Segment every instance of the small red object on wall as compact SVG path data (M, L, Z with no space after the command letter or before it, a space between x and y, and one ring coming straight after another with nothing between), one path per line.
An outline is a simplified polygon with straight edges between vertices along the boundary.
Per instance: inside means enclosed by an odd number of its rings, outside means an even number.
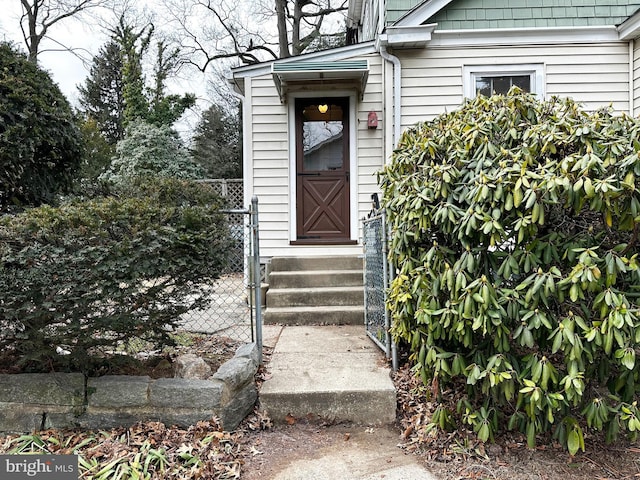
M378 118L376 112L372 111L370 111L368 115L368 118L367 125L369 129L376 129L378 126Z

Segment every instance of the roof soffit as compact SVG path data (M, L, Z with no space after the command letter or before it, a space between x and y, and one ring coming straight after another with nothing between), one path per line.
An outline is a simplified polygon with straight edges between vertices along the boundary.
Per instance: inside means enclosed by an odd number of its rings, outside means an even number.
M436 24L427 24L429 25L409 26L399 26L395 25L389 26L385 29L385 33L379 35L378 40L379 44L383 46L387 46L395 48L423 48L432 39L432 34L436 28Z
M299 60L294 62L280 63L273 63L271 68L272 76L282 102L286 101L287 94L292 90L305 89L311 87L315 89L338 86L348 86L355 89L362 97L369 74L369 65L368 60L318 61L307 61Z

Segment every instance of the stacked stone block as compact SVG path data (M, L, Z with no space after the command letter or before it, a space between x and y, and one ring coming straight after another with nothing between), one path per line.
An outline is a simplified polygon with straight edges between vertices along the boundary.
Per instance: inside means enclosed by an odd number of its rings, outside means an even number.
M252 410L257 398L257 391L254 378L258 368L258 348L254 343L240 347L233 358L223 364L210 380L175 378L152 379L146 376L106 376L87 379L80 373L28 374L10 374L0 375L0 432L29 432L49 428L73 428L100 429L131 425L139 421L159 421L169 425L187 426L216 416L225 430L233 430Z

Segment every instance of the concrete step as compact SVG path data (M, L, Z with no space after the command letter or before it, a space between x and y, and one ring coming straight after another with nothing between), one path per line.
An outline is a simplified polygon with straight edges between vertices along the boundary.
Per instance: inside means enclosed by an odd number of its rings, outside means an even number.
M267 368L272 376L262 384L260 395L260 405L275 423L291 422L291 416L295 419L322 419L330 421L346 421L366 425L392 424L395 420L396 396L389 369L382 361L383 355L366 335L363 326L334 326L312 327L301 326L297 327L284 327L279 337Z
M320 257L273 257L271 261L270 268L270 272L287 271L322 270L358 270L362 271L363 267L363 261L362 257L354 256L322 256Z
M269 284L270 288L297 288L343 286L363 286L363 272L360 268L359 270L318 270L296 271L272 271L269 276Z
M345 324L362 325L364 321L363 261L361 257L353 256L324 256L320 257L274 257L271 262L265 314L264 319L265 324L297 325L321 325L332 324L341 325Z
M328 287L272 289L270 288L267 294L267 307L318 306L328 305L333 306L346 306L363 305L364 301L364 291L362 286L356 287Z
M364 325L364 306L305 306L303 307L271 307L266 309L264 313L263 320L264 324L269 325Z

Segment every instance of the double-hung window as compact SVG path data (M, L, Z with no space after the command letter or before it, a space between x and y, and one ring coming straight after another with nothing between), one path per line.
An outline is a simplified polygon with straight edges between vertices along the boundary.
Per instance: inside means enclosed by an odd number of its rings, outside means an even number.
M543 64L524 64L518 65L469 66L463 67L463 80L465 97L469 98L473 98L478 95L490 96L494 94L506 94L512 86L516 86L526 92L534 93L543 99L544 95L544 87Z

